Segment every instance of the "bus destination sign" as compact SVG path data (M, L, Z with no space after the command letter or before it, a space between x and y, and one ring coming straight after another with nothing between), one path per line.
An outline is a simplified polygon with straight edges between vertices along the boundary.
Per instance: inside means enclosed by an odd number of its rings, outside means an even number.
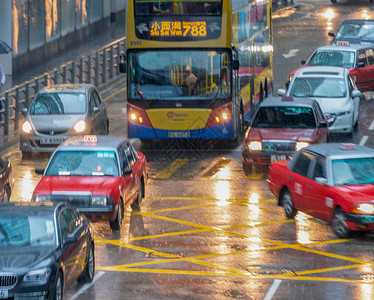
M161 37L159 36L168 37L207 37L207 26L205 21L155 21L150 24L150 36L155 37Z

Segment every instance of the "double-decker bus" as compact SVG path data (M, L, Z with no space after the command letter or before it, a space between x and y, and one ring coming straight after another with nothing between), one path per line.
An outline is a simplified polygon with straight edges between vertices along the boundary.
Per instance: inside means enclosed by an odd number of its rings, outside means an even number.
M229 139L238 141L243 132L245 120L249 120L256 105L262 98L272 92L273 71L272 66L272 39L271 0L160 0L156 2L145 0L129 0L127 10L127 23L126 30L127 42L126 65L122 65L122 69L127 71L127 92L128 138L139 138L144 142L155 139Z

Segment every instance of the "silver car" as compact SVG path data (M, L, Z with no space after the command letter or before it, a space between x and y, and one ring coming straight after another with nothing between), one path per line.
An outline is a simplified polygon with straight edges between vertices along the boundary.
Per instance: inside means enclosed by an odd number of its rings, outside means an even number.
M69 136L90 134L105 135L109 134L109 121L105 105L100 96L95 86L91 84L62 84L43 88L35 96L31 104L29 109L25 108L22 111L25 116L20 132L20 148L24 158L33 152L53 152L55 148Z

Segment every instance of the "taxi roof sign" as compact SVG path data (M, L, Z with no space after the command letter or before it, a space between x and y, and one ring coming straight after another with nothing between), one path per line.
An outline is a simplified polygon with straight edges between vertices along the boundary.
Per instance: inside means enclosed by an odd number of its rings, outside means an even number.
M294 101L293 97L291 96L283 96L281 100L284 101Z
M87 143L97 143L97 136L95 135L85 135L84 138L84 142Z
M349 46L350 45L349 41L337 41L336 45L345 46Z
M353 143L341 143L340 148L342 150L354 150L356 149L356 145Z

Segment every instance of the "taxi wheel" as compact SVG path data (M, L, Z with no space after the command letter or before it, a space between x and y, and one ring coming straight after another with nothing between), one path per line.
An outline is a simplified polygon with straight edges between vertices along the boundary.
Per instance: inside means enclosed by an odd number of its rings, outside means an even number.
M297 209L294 208L292 197L289 191L286 188L283 193L281 197L282 197L282 205L284 209L286 215L289 219L293 219L296 215L297 213Z
M118 207L116 219L114 221L110 221L110 228L113 230L120 230L120 229L122 222L122 204L121 199L118 204Z
M140 206L141 201L142 203L143 193L143 185L141 182L140 184L137 198L135 200L131 205L132 209L135 210L139 210Z
M334 233L340 238L348 238L352 233L353 232L349 229L348 228L346 221L347 220L346 216L340 208L339 207L335 209L333 217L332 226Z
M63 298L63 287L62 276L61 272L58 272L55 283L55 297L52 299L58 300L62 300Z
M91 244L88 255L87 263L83 272L81 276L78 280L80 282L86 282L84 283L92 282L94 277L95 269L95 263L94 248L92 244Z
M244 164L243 162L243 169L245 176L247 176L251 174L252 172L253 166L248 164Z

